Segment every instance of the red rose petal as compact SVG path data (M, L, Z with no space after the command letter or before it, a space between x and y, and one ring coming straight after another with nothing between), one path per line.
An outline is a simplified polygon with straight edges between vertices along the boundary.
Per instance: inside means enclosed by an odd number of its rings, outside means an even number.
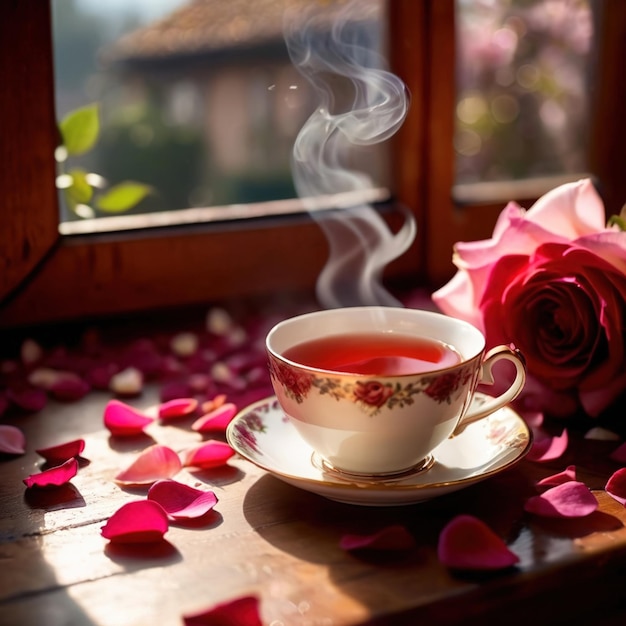
M551 488L542 494L528 499L525 504L524 508L527 512L546 517L559 517L574 518L588 516L598 508L598 501L585 484L577 481L569 481Z
M605 490L609 495L626 507L626 468L621 468L614 472L606 483Z
M259 601L257 597L251 596L245 596L231 601L215 605L214 607L204 612L190 615L183 615L183 622L185 626L207 626L211 625L254 626L263 626L259 612Z
M57 400L66 401L74 401L82 399L91 389L89 384L78 376L73 374L60 377L52 384L49 390L51 395Z
M22 481L28 488L35 487L53 487L60 486L67 483L77 474L78 468L78 463L75 458L71 458L61 465L51 468L37 474L30 475Z
M234 403L227 402L215 409L205 414L196 420L191 426L194 431L203 432L219 431L224 432L229 424L235 416L238 410Z
M63 462L71 458L79 456L85 448L85 441L82 439L77 439L65 443L45 448L41 448L36 450L37 453L51 463L56 462Z
M145 427L154 421L151 418L130 406L118 400L115 399L108 402L104 411L104 425L114 436L134 436L142 433Z
M186 450L182 455L182 462L184 467L194 467L206 469L220 466L225 464L236 452L227 444L216 440L212 440L207 442Z
M199 404L198 400L194 398L180 398L176 399L173 399L161 404L159 408L159 418L163 419L163 420L188 416L195 412Z
M367 535L347 534L342 537L340 541L340 547L345 550L362 550L364 549L382 551L398 551L412 549L415 545L414 538L407 530L404 526L397 524L386 527L373 534Z
M562 484L566 482L572 481L576 481L576 469L575 465L569 465L564 471L546 477L538 481L536 485L543 486L554 486Z
M33 387L22 387L18 388L14 387L10 387L7 391L7 397L10 402L21 409L30 412L37 412L43 409L46 405L48 401L48 397L46 391L42 389Z
M540 439L536 439L528 453L526 458L532 461L541 462L553 460L561 457L567 448L569 442L567 429L564 429L560 436L546 437Z
M25 447L26 441L25 436L19 428L9 425L0 425L0 453L9 454L23 454L25 451Z
M463 514L452 519L442 530L439 536L437 552L439 560L446 566L453 569L466 570L478 570L483 571L504 569L512 566L519 562L519 557L508 548L504 541L481 520L470 515Z
M170 478L180 471L182 466L181 461L177 453L169 447L159 444L155 444L142 451L136 459L125 469L115 476L115 481L121 485L144 485L151 484L161 479Z
M161 541L169 527L167 515L158 503L148 500L144 500L127 503L120 507L109 519L101 529L102 536L114 543L147 543Z
M609 456L610 459L617 462L621 464L626 464L626 442L616 448Z
M160 504L169 516L175 519L192 518L200 517L212 509L218 500L214 492L197 489L174 480L159 480L150 487L147 495L148 499L153 500Z

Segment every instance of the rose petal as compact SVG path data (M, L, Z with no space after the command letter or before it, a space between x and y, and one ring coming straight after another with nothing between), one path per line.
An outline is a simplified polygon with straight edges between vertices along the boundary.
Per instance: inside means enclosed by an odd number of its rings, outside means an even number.
M25 436L19 428L11 425L0 425L0 453L9 454L23 454L25 451L25 447L26 441Z
M63 462L71 458L79 456L84 449L85 445L84 439L77 439L68 442L45 448L41 448L36 450L37 453L51 463L56 462Z
M159 444L155 444L142 451L139 455L127 468L120 472L115 477L116 484L125 485L130 485L151 484L160 479L170 478L180 471L181 467L181 462L177 453L169 447Z
M235 416L237 412L237 406L233 403L224 403L224 404L200 417L191 426L192 430L200 432L220 431L224 432L226 428Z
M28 488L37 487L53 487L60 486L67 483L77 474L78 468L78 463L75 458L71 458L61 465L51 468L39 473L30 475L22 481Z
M606 483L605 490L609 495L626 507L626 468L621 468L614 472Z
M227 394L219 394L212 398L202 403L201 408L203 415L209 413L223 405L227 399Z
M49 400L45 390L33 387L9 387L7 391L7 397L10 402L23 410L30 412L37 412L44 408Z
M349 534L344 535L340 541L340 547L345 550L361 550L366 549L380 551L399 551L411 549L416 545L414 538L407 530L404 526L397 524L386 527L375 533L367 535Z
M230 458L236 453L229 445L223 442L215 440L212 440L184 451L182 455L182 463L185 468L191 466L206 469L220 466L225 464L229 458Z
M585 439L607 441L616 441L620 440L620 436L616 433L612 431L605 428L599 427L592 427L584 436Z
M540 495L530 497L526 502L524 508L527 512L546 517L564 517L571 518L582 517L592 514L598 507L598 501L585 484L577 481L569 481L551 488Z
M54 381L49 390L51 395L57 400L66 401L74 401L82 399L91 389L88 383L77 375L71 374L72 375L63 376Z
M188 416L196 410L199 404L198 400L191 398L179 398L177 399L173 399L161 404L159 408L159 418L164 420Z
M126 503L115 512L101 529L102 536L114 543L148 543L160 541L169 528L167 515L158 503L148 500L143 500Z
M143 375L141 371L134 367L129 367L113 375L110 380L109 387L112 392L119 396L130 397L140 394L143 388Z
M231 601L219 604L204 612L183 616L183 622L185 626L202 626L217 625L221 624L225 625L250 626L263 626L259 612L259 601L257 597L251 596L245 596Z
M562 456L567 448L569 442L567 429L564 429L560 436L546 437L540 439L536 439L526 457L530 461L541 462L553 460Z
M142 433L145 427L153 422L151 418L130 406L118 400L115 399L108 402L104 411L104 425L114 436L134 436Z
M626 464L626 442L616 448L609 456L610 459L618 463L622 464Z
M214 507L218 500L214 492L197 489L174 480L159 480L150 487L147 495L148 499L153 500L160 504L169 516L174 519L195 518L204 515Z
M536 485L543 486L554 486L562 484L566 482L572 481L576 481L576 469L575 465L569 465L564 471L546 477L538 481Z
M437 551L439 560L449 568L463 570L496 570L508 568L519 562L519 557L508 548L504 541L481 520L470 515L463 514L454 518L444 527L439 536Z

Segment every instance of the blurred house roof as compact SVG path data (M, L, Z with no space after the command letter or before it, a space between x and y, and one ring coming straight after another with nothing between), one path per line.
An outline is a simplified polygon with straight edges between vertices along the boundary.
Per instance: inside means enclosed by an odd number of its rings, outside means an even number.
M349 0L192 0L165 17L123 36L103 53L102 60L106 63L127 63L203 55L248 49L283 40L283 24L286 11L293 20L301 19L308 11L317 9L317 25L328 27L348 6ZM358 12L350 11L350 20L380 20L385 0L357 0Z

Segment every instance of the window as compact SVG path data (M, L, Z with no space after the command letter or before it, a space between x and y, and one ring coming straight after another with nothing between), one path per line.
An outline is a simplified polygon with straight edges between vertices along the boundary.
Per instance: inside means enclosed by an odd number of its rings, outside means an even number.
M199 303L245 295L277 293L290 290L312 290L327 255L327 243L317 224L306 215L280 214L270 218L249 220L244 225L227 222L186 224L123 233L105 232L69 236L59 234L53 155L56 141L51 54L51 19L49 2L25 0L5 6L0 24L0 68L5 94L0 101L2 125L0 182L2 258L0 269L0 323L3 327ZM487 236L506 199L529 200L546 190L534 185L514 189L515 196L491 200L459 203L454 197L455 25L454 0L389 0L390 58L393 70L404 80L413 96L408 118L392 142L391 169L396 203L408 207L418 221L418 238L408 251L389 266L386 276L412 284L439 284L452 274L451 251L453 242ZM621 151L626 139L626 122L621 112L626 90L616 59L625 58L626 6L621 0L605 0L594 9L600 35L597 87L593 95L589 155L589 170L598 178L609 209L617 212L626 197ZM387 212L390 223L396 228L401 218L391 205Z

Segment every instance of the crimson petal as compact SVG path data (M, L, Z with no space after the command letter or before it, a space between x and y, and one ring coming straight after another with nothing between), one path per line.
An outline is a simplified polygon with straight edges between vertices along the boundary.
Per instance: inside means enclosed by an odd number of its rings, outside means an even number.
M148 500L128 502L121 506L109 519L101 529L102 536L114 543L148 543L161 541L169 527L167 515L158 503Z
M442 530L439 536L437 551L439 560L449 568L461 570L478 570L483 571L504 569L512 566L519 562L519 557L509 549L503 540L481 520L473 516L464 514L452 519Z
M235 416L237 412L237 407L234 403L226 402L215 409L205 414L196 420L191 426L192 430L200 432L208 432L215 431L224 432L229 424Z
M65 443L45 448L41 448L36 450L37 453L51 463L58 462L63 462L71 458L79 456L85 448L85 441L82 439L77 439Z
M170 478L180 471L181 467L181 461L177 453L169 447L159 444L155 444L143 450L129 466L114 477L117 484L124 485L144 485L151 484L161 479Z
M606 484L605 490L609 495L626 507L626 468L620 468L611 475Z
M584 517L594 512L598 507L598 500L584 483L577 481L568 481L549 489L541 495L530 497L526 502L524 508L527 512L546 517L558 517L573 518Z
M259 612L259 601L257 597L253 596L244 596L228 602L218 604L206 611L195 614L183 616L183 622L185 626L202 626L217 625L221 624L225 626L229 625L244 626L263 626Z
M77 474L78 468L78 463L75 458L71 458L62 464L51 468L39 473L31 475L22 480L28 488L35 487L55 487L63 485L67 483Z
M236 452L227 444L216 440L212 440L207 442L186 450L182 456L182 462L184 467L195 467L205 469L221 466L225 464Z
M118 400L115 399L108 402L104 411L104 425L114 436L134 436L142 433L145 427L154 421L151 418L130 406Z
M626 464L626 441L616 448L609 456L610 459L619 463Z
M404 526L397 524L386 527L375 533L367 535L349 534L344 535L340 541L340 547L345 550L362 550L364 549L382 551L398 551L412 549L415 545L415 541L413 537Z
M199 404L198 400L194 398L176 398L163 403L159 407L159 418L163 419L163 420L188 416L196 411Z
M23 454L25 451L25 447L26 441L25 436L19 428L11 425L0 425L0 453L9 454Z
M553 460L561 457L567 448L569 441L567 429L564 429L560 436L547 437L536 439L528 453L526 458L531 461L541 462Z
M200 517L212 509L218 501L214 492L197 489L174 480L159 480L150 487L147 498L160 504L169 516L174 519L195 518Z
M567 482L576 480L576 469L575 465L569 465L564 471L546 477L538 481L537 486L555 486Z

